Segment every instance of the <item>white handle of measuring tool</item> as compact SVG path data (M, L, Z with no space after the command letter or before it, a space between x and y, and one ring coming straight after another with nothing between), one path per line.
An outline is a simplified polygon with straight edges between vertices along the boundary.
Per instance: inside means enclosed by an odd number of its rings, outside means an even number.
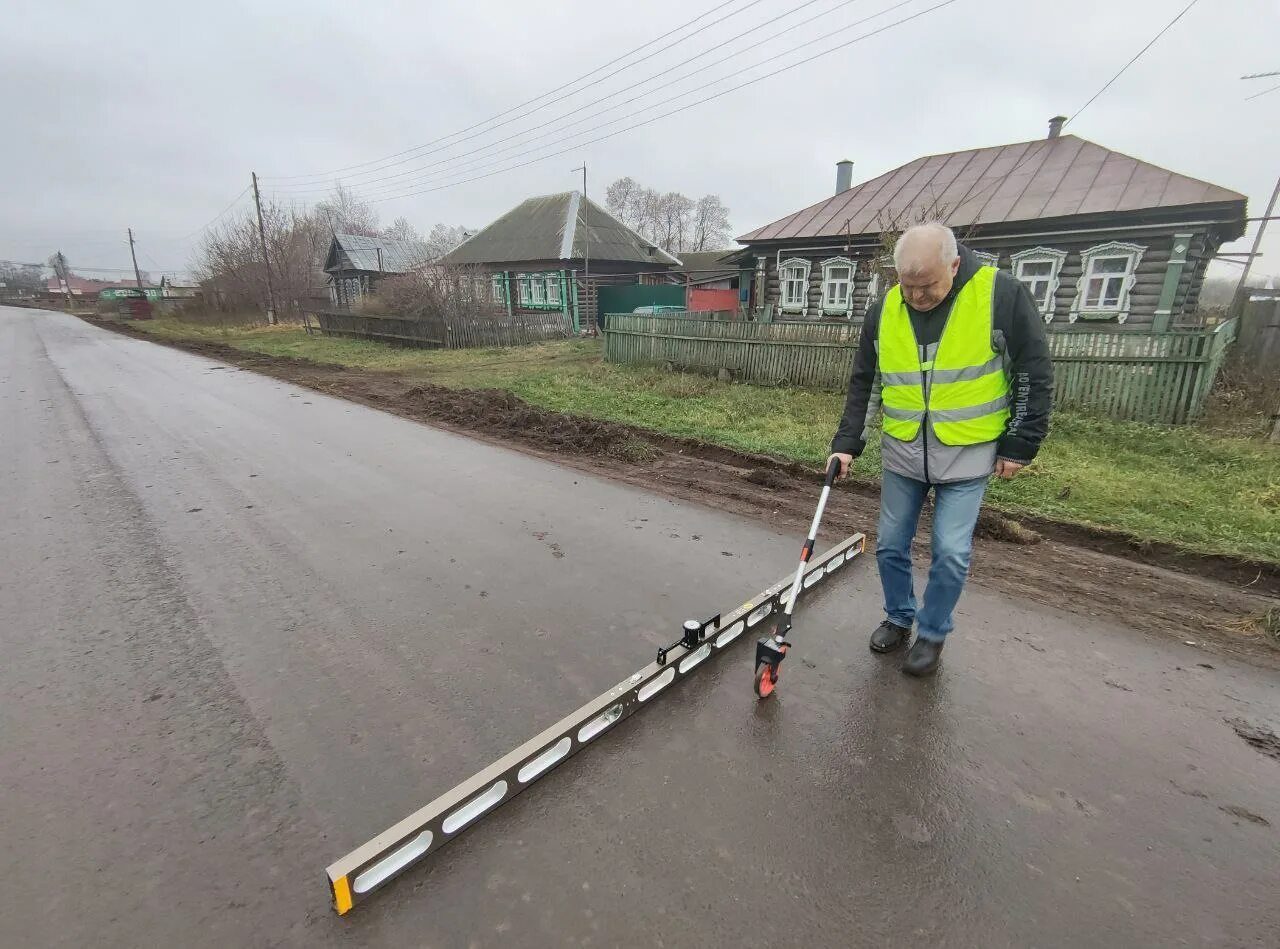
M794 579L784 605L784 613L787 617L792 614L797 595L802 582L805 569L813 550L820 523L834 482L839 473L841 465L839 458L832 457L830 460L824 481L824 485L819 500Z

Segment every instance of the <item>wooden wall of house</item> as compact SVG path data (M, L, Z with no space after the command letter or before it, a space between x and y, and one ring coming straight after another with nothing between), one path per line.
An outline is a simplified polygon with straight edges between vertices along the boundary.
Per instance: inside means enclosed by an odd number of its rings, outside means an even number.
M1148 229L1046 237L977 237L964 241L972 250L998 254L1000 269L1011 270L1011 254L1035 247L1045 247L1068 252L1059 276L1059 284L1055 297L1054 324L1067 324L1082 270L1082 252L1113 240L1145 247L1130 294L1130 307L1126 327L1152 324L1163 287L1175 233L1194 234L1172 308L1175 322L1180 314L1195 310L1207 265L1220 243L1215 233L1206 230L1205 226L1181 228L1164 225ZM781 312L778 254L773 248L767 252L764 302L774 304L774 319L817 319L821 317L822 262L835 257L849 257L857 262L853 299L853 318L860 321L867 308L872 259L880 254L878 247L863 243L846 252L843 248L820 250L784 248L780 259L803 258L811 263L805 315ZM1116 325L1113 320L1080 320L1079 324ZM887 289L882 280L881 294Z
M590 275L588 280L583 261L579 260L548 260L479 265L478 269L486 273L507 272L514 274L526 272L577 271L577 285L579 308L579 324L584 330L598 327L598 290L601 286L637 284L645 279L642 275L661 275L666 268L660 264L647 264L601 260L589 261ZM514 300L514 309L524 312Z

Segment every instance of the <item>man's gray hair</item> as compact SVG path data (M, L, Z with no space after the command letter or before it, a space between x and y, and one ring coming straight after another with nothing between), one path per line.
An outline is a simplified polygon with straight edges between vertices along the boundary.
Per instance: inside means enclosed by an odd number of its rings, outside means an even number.
M949 266L958 258L957 242L953 230L937 221L915 225L904 231L894 246L894 263L899 274L917 275L929 271L938 263Z

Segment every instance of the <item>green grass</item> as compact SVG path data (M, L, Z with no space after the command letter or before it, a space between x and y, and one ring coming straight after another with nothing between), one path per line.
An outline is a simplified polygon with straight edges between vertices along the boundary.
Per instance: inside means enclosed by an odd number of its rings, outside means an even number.
M297 327L206 327L163 320L134 324L161 338L217 340L244 350L346 365L377 371L400 371L436 384L461 388L502 387L540 407L633 424L648 429L821 465L844 400L840 394L719 382L709 377L603 363L599 341L573 341L507 349L432 351L396 348L377 343L310 336ZM1247 437L1215 434L1193 427L1158 427L1101 420L1070 413L1056 413L1051 434L1035 465L1013 482L993 482L990 495L993 504L1008 511L1121 530L1142 538L1178 544L1192 549L1280 562L1280 449ZM870 480L878 476L878 445L872 444L857 466L857 475Z

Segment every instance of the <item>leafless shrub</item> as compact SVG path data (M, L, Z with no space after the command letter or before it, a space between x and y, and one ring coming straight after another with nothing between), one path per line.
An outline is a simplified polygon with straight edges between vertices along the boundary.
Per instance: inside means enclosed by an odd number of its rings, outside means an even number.
M448 323L457 318L505 314L505 309L492 301L490 279L486 274L472 269L431 266L409 273L386 278L379 283L377 292L366 301L362 311L368 314Z

